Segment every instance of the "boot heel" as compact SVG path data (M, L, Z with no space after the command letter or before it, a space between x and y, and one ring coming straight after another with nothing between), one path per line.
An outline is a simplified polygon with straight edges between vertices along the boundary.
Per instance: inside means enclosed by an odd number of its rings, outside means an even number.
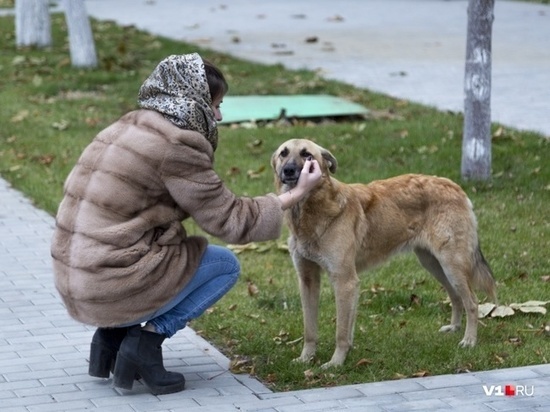
M136 377L137 369L137 365L132 361L127 359L119 353L115 364L114 373L114 386L119 388L131 390L133 386L134 378Z
M110 370L112 365L112 361L115 355L112 350L100 344L92 343L91 346L89 364L89 375L95 377L105 378L109 378Z

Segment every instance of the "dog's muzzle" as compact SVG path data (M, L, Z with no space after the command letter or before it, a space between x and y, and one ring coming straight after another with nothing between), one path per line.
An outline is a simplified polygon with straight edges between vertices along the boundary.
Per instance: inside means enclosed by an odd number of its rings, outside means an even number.
M297 164L293 162L289 162L282 167L280 174L280 179L282 183L294 187L297 183L301 172L301 168Z

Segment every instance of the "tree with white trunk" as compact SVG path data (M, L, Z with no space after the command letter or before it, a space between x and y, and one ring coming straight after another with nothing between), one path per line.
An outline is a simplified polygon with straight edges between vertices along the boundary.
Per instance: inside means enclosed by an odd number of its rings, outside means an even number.
M462 147L461 175L463 179L485 181L490 179L492 158L491 151L491 69L492 57L491 53L492 35L492 25L494 18L494 0L469 0L465 73L464 89L465 93L463 142Z
M41 48L51 46L52 42L50 18L48 0L16 0L15 5L15 17L16 39L16 45L18 48L35 46Z
M98 66L97 56L90 22L85 7L84 0L64 0L63 4L68 28L71 63L73 67L93 68Z
M49 0L16 0L15 7L16 44L17 48L33 46L41 48L51 46L52 42L49 6ZM71 63L73 67L93 68L97 67L98 62L91 25L85 7L84 0L62 0L68 29Z

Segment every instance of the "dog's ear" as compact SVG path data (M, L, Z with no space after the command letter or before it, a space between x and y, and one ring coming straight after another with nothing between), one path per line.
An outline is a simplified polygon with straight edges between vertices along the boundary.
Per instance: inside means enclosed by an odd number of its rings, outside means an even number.
M328 168L331 173L335 173L337 169L338 164L336 158L333 156L331 152L325 149L323 149L321 153L321 154L323 158L326 162L328 166Z

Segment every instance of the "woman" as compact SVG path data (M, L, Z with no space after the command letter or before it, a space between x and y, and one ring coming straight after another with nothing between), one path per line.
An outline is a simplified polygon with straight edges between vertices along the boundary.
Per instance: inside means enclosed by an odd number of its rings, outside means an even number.
M113 370L115 386L131 390L135 377L141 377L154 394L162 394L184 390L185 380L182 374L165 371L162 360L161 344L222 297L235 283L240 272L239 262L231 251L223 247L208 244L204 237L188 236L181 222L191 217L204 231L229 243L243 243L279 238L281 229L283 210L293 205L318 183L322 174L316 161L307 161L296 189L280 195L270 194L253 198L238 197L227 188L213 169L214 153L218 144L217 122L222 119L220 105L228 89L224 76L217 68L194 54L174 55L162 60L140 88L138 102L141 109L129 113L99 133L82 154L66 181L63 199L58 210L52 248L56 286L70 315L78 321L99 327L92 338L89 372L92 376L109 377L109 371Z

